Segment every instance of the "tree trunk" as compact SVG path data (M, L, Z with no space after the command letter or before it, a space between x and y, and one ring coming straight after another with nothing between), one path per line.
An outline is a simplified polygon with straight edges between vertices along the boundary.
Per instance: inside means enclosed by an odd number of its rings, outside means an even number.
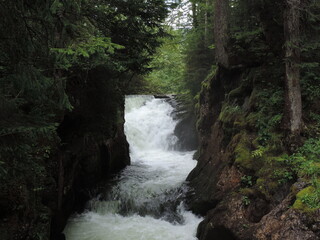
M228 22L229 4L229 0L215 0L214 21L214 29L215 47L215 51L216 61L218 64L228 68L229 64L228 54L227 54L228 32Z
M208 28L209 28L208 24L209 26L208 19L208 12L209 2L210 1L206 0L205 3L204 24L205 25L204 28L205 26L204 32L205 30L204 35L204 41L205 47L208 47L208 31L209 33Z
M192 5L192 15L193 23L193 27L196 28L198 27L197 14L197 8L196 3L193 2Z
M300 135L302 124L302 104L301 100L300 77L300 10L300 0L286 0L286 9L284 15L284 24L285 46L285 70L286 74L285 79L285 104L284 115L285 127L291 135L296 136Z

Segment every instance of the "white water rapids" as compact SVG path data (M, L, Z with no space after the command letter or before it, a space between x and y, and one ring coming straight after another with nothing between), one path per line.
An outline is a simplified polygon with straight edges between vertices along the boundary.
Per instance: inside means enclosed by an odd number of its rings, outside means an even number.
M87 211L71 218L68 223L64 232L67 240L195 240L196 229L201 219L185 210L182 199L186 190L184 183L188 173L193 169L196 163L192 158L193 152L180 152L174 150L174 145L177 140L173 133L177 123L172 117L173 108L165 99L156 99L152 96L127 96L125 107L125 130L130 149L131 165L123 170L113 186L103 198L91 200Z

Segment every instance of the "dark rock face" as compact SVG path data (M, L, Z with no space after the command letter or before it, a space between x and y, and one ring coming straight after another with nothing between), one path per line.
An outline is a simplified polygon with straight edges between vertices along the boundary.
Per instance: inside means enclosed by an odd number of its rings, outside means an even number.
M30 240L45 239L62 240L66 238L62 232L70 215L76 211L82 211L86 202L96 194L95 187L102 181L106 180L130 163L129 148L124 131L124 97L117 86L117 82L109 71L103 68L98 68L87 73L80 73L72 79L68 80L67 91L73 110L67 113L61 113L61 118L56 120L60 125L58 129L56 139L43 139L50 148L50 153L43 157L32 158L27 162L19 163L20 172L16 172L13 177L0 182L0 240ZM38 183L39 188L34 187L34 182Z
M84 83L75 82L71 82L67 89L74 100L75 109L70 113L65 116L63 121L59 128L59 134L62 141L62 148L57 156L59 163L59 169L56 174L57 190L57 204L54 213L51 225L51 239L61 239L61 234L66 224L68 217L75 211L81 212L86 202L96 194L94 190L98 183L108 178L130 164L129 148L124 131L124 97L117 91L112 79L108 79L108 70L99 68L89 73L89 79L85 86L80 86Z
M252 222L249 216L253 213L245 207L244 207L240 195L234 195L225 198L223 203L219 203L215 209L209 211L204 221L199 225L198 232L198 239L203 240L215 239L213 236L218 236L219 233L223 228L226 238L221 238L217 237L216 239L232 239L257 240L265 240L270 239L275 240L290 239L298 240L302 239L315 240L320 238L315 232L309 228L310 220L305 214L289 208L291 202L294 198L294 196L290 195L271 211L267 214L258 222ZM254 211L258 213L264 209L256 208ZM312 219L311 222L319 222L319 219Z
M178 138L178 144L177 148L180 150L192 150L196 149L198 144L196 131L195 126L195 116L190 114L190 115L185 118L181 119L179 123L177 124L174 132L175 134Z
M75 140L74 144L76 145L74 149L62 153L61 158L61 163L63 167L63 170L61 170L58 182L58 205L52 221L52 239L56 239L56 237L61 235L69 216L75 211L81 212L86 202L95 195L94 189L99 182L108 178L113 174L118 172L126 166L130 164L129 151L129 147L123 131L123 125L119 125L116 133L113 138L105 139L100 142L91 140L89 145L81 145L80 140Z
M212 240L216 239L231 240L292 240L304 239L313 240L320 239L319 230L319 212L306 213L292 208L296 193L306 186L302 183L286 183L270 191L272 196L263 191L259 187L253 188L255 171L259 171L259 167L245 168L235 160L235 152L240 150L235 146L239 146L239 130L229 133L221 119L222 104L225 99L225 94L234 88L238 88L242 73L241 71L220 69L208 84L207 88L202 90L200 97L200 109L198 123L198 130L200 137L199 157L197 166L189 175L187 179L192 190L188 195L189 206L192 211L205 216L204 220L200 223L197 233L198 240ZM252 181L247 188L243 182L247 175L253 176ZM242 132L247 132L249 141L252 129L247 130L247 126L243 126ZM252 107L244 99L242 107L248 110ZM251 91L245 91L248 95L241 98L246 99L250 97ZM247 161L244 156L243 161Z
M169 99L173 96L171 95L154 95L155 98L164 99Z
M224 98L224 88L222 84L221 79L226 76L226 73L222 70L212 79L210 88L200 94L200 106L201 104L198 123L198 129L200 136L200 155L197 166L189 175L187 179L195 191L190 200L191 209L197 213L204 214L217 204L228 193L240 185L241 175L236 168L231 166L229 161L233 149L224 149L223 146L224 133L221 124L217 120L220 112L222 99ZM228 74L230 81L236 81L238 76L235 74Z
M196 118L192 102L192 99L189 98L189 96L178 95L174 96L170 95L168 100L175 109L173 113L174 115L174 119L179 120L175 128L174 133L178 139L176 146L177 149L183 151L189 151L197 149L198 145L198 137L196 129Z

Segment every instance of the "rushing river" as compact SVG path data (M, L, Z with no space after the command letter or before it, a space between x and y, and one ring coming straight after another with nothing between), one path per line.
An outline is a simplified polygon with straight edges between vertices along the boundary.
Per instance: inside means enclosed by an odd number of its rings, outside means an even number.
M184 183L187 175L194 167L196 163L192 158L193 152L182 152L174 150L174 146L177 140L173 133L177 122L172 117L173 108L165 99L156 99L152 96L127 96L125 108L125 131L130 147L131 165L123 170L110 190L101 198L91 200L87 211L70 219L64 232L68 240L195 240L196 229L201 219L185 210L182 199L186 190Z

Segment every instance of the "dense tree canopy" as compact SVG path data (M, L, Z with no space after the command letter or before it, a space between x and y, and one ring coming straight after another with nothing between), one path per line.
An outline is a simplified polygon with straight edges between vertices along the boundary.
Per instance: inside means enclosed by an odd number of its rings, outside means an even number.
M137 0L130 2L119 0L108 1L92 0L78 0L70 1L48 0L46 1L1 1L0 44L1 53L0 60L1 104L1 121L4 125L1 131L1 137L10 137L15 132L21 132L35 131L31 126L41 126L54 130L55 122L59 122L64 110L69 110L73 108L65 91L66 82L78 71L87 72L102 64L110 70L119 74L130 71L138 73L146 72L150 56L160 44L159 38L164 36L162 22L167 13L164 1L160 0L145 1Z

